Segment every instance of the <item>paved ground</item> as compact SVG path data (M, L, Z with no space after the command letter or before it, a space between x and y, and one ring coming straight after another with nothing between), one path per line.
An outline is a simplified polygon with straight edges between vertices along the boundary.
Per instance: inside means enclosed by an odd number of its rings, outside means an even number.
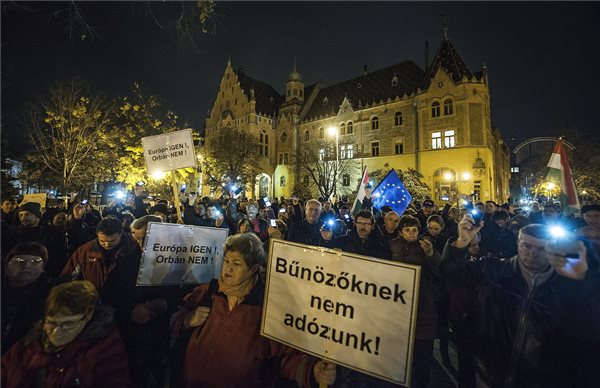
M434 364L432 370L432 380L431 380L428 388L457 388L458 386L456 379L457 373L457 360L456 351L451 342L449 345L449 354L450 364L444 364L439 349L439 343L436 339L434 346Z

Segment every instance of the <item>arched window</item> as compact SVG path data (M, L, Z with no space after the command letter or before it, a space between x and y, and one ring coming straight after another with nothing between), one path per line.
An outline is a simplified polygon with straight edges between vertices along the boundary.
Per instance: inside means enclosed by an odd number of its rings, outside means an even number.
M348 121L347 126L346 133L348 134L352 134L353 132L353 123L352 121Z
M259 155L262 156L268 157L269 154L268 149L268 136L263 129L263 132L259 134Z
M402 125L403 121L402 114L401 112L396 112L394 117L395 121L395 126L399 126Z
M372 130L376 130L379 129L379 121L378 116L373 116L371 120L371 128Z
M436 101L432 103L431 108L431 116L434 117L439 117L440 115L440 103L437 101Z
M340 133L341 135L345 135L346 133L346 127L345 123L341 123L340 126Z
M310 134L309 130L305 130L304 135L304 141L307 142L310 140Z
M444 115L452 115L453 113L453 103L452 99L449 98L444 101Z
M324 127L320 127L319 130L319 139L323 139L324 137Z
M433 175L434 185L434 189L435 199L442 201L449 201L453 202L456 201L458 194L458 189L457 182L455 178L456 174L452 169L444 168L440 168L435 171Z

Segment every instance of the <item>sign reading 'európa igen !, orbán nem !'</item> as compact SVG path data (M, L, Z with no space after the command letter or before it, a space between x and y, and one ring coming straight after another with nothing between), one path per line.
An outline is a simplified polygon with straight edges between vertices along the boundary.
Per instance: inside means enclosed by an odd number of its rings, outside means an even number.
M145 286L193 284L205 283L220 276L223 259L223 247L228 234L228 229L176 224L156 223L149 223L145 240L142 258L140 265L137 283L138 286Z
M191 129L186 129L160 135L151 136L142 138L142 143L146 165L149 174L157 172L163 172L196 166L196 160L194 152L194 146Z
M267 268L267 282L261 329L262 335L312 355L378 378L406 386L410 385L420 271L420 267L411 265L272 239Z

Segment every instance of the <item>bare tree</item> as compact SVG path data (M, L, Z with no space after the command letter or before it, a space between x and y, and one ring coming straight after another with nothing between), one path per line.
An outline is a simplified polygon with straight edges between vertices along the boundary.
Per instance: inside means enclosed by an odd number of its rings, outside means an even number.
M236 128L231 128L225 127L217 130L206 137L202 152L203 156L203 171L206 175L208 179L207 184L217 191L222 190L222 185L235 182L239 185L244 186L250 182L252 182L257 170L256 162L258 155L257 140L256 136Z
M105 148L106 131L110 129L110 119L112 112L112 105L101 96L92 94L86 81L76 79L65 83L57 83L46 96L39 97L36 103L30 105L26 111L24 122L29 138L36 150L28 156L32 162L45 167L53 180L58 183L63 194L96 181L111 166L98 161L107 156Z

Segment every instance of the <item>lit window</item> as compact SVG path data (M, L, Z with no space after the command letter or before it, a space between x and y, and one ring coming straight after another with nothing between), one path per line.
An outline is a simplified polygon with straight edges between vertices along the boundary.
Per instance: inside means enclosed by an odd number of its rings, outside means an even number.
M280 179L280 187L285 187L286 185L286 180L285 176L281 176Z
M321 127L319 129L319 138L322 139L324 138L324 129L325 128Z
M354 145L347 145L347 150L346 155L348 159L352 159L354 155Z
M379 129L379 121L377 116L373 116L373 118L371 120L371 128L372 130L376 130Z
M348 134L352 134L353 132L353 123L352 121L348 121L347 126L346 133Z
M259 155L262 156L268 157L269 153L268 152L268 135L264 133L265 131L259 135Z
M453 101L450 99L446 99L444 102L444 115L452 115L453 113Z
M402 114L401 112L396 112L395 115L395 126L399 126L402 125L403 121Z
M278 164L280 165L284 164L283 161L283 153L279 153L278 160Z
M455 147L455 131L453 130L449 130L444 132L444 142L445 148L451 148Z
M264 156L263 153L264 147L263 149L264 139L264 135L261 133L259 136L259 154L260 156Z
M379 141L376 141L371 143L371 156L376 157L377 155L378 157L380 152L379 145Z
M340 148L340 159L346 159L346 147L345 145L341 145Z
M325 149L320 149L319 152L319 161L323 161L325 158Z
M344 174L342 177L342 185L348 187L346 186L350 186L350 175L348 174Z
M340 126L340 133L341 135L345 135L346 133L346 127L345 123L341 123Z
M511 167L511 173L519 173L519 167Z
M435 149L440 149L442 148L441 137L441 132L436 132L432 133L432 148Z
M431 116L434 117L439 117L440 115L440 103L436 101L437 102L433 102L431 106Z
M310 140L310 134L309 130L306 130L304 133L304 141L307 142Z

